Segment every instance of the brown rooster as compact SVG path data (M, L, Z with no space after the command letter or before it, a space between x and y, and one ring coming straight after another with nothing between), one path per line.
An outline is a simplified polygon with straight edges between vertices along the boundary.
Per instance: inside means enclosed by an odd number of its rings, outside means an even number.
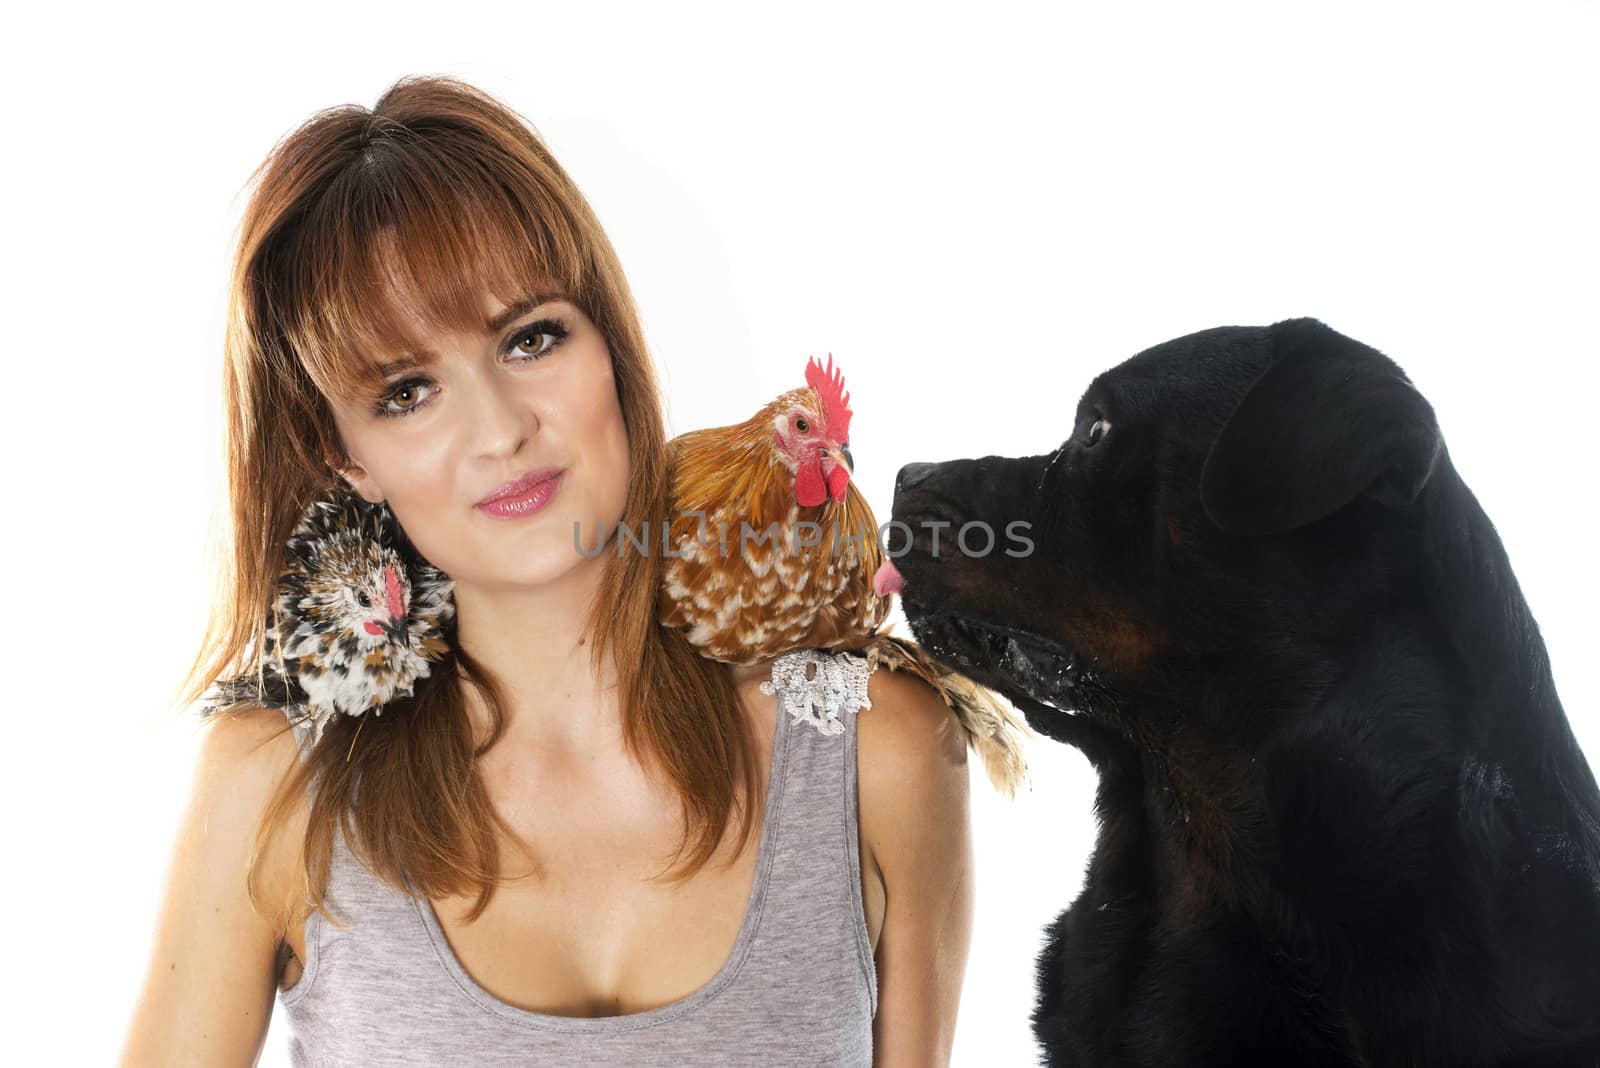
M812 357L806 368L806 386L780 395L742 424L685 432L668 443L673 511L658 611L662 624L682 631L703 656L747 666L802 647L864 653L869 665L909 671L929 682L953 710L997 789L1010 796L1027 775L1020 742L1030 733L1024 722L992 693L932 659L913 640L891 635L884 624L896 585L877 538L877 519L851 478L849 396L830 356L826 369Z

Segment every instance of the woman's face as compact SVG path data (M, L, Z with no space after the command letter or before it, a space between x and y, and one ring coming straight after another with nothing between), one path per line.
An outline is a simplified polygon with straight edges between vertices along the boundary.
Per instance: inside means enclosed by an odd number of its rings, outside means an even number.
M493 296L484 297L484 328L469 333L434 333L415 322L407 325L425 342L420 364L390 369L372 397L333 405L337 430L353 464L344 469L352 485L369 502L386 501L418 550L459 584L502 588L545 584L600 556L593 554L599 534L612 532L623 515L629 476L628 441L614 382L611 354L599 329L573 302L540 294L538 304L504 306ZM552 494L533 512L510 503L498 514L480 504L513 479L550 469L561 472ZM575 524L579 543L592 554L587 558L575 548ZM379 357L396 363L410 354Z

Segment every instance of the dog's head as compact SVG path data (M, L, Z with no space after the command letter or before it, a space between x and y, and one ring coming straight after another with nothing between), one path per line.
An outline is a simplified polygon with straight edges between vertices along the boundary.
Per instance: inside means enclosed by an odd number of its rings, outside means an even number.
M1180 696L1206 685L1208 671L1249 662L1268 674L1306 645L1333 639L1387 606L1413 575L1417 501L1444 454L1432 408L1392 360L1312 319L1300 318L1264 327L1221 327L1190 334L1141 352L1091 381L1059 446L1047 454L907 465L898 476L887 549L904 579L903 602L914 633L931 653L997 690L1070 710L1091 711L1097 697Z

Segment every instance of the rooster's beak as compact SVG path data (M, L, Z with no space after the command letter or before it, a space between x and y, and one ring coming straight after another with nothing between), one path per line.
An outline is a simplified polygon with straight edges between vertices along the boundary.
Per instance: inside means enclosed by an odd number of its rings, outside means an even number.
M842 444L835 448L827 450L827 455L837 463L842 465L853 475L854 470L853 457L847 444Z

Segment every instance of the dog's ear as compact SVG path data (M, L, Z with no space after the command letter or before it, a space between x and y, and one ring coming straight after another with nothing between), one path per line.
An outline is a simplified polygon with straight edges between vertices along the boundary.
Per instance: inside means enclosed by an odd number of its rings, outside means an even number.
M1403 505L1415 499L1433 472L1442 444L1434 411L1396 364L1379 352L1337 332L1312 317L1279 322L1270 328L1274 360L1238 404L1211 445L1201 473L1200 498L1209 516L1226 533L1260 537L1297 528L1331 515L1364 491L1389 504Z

